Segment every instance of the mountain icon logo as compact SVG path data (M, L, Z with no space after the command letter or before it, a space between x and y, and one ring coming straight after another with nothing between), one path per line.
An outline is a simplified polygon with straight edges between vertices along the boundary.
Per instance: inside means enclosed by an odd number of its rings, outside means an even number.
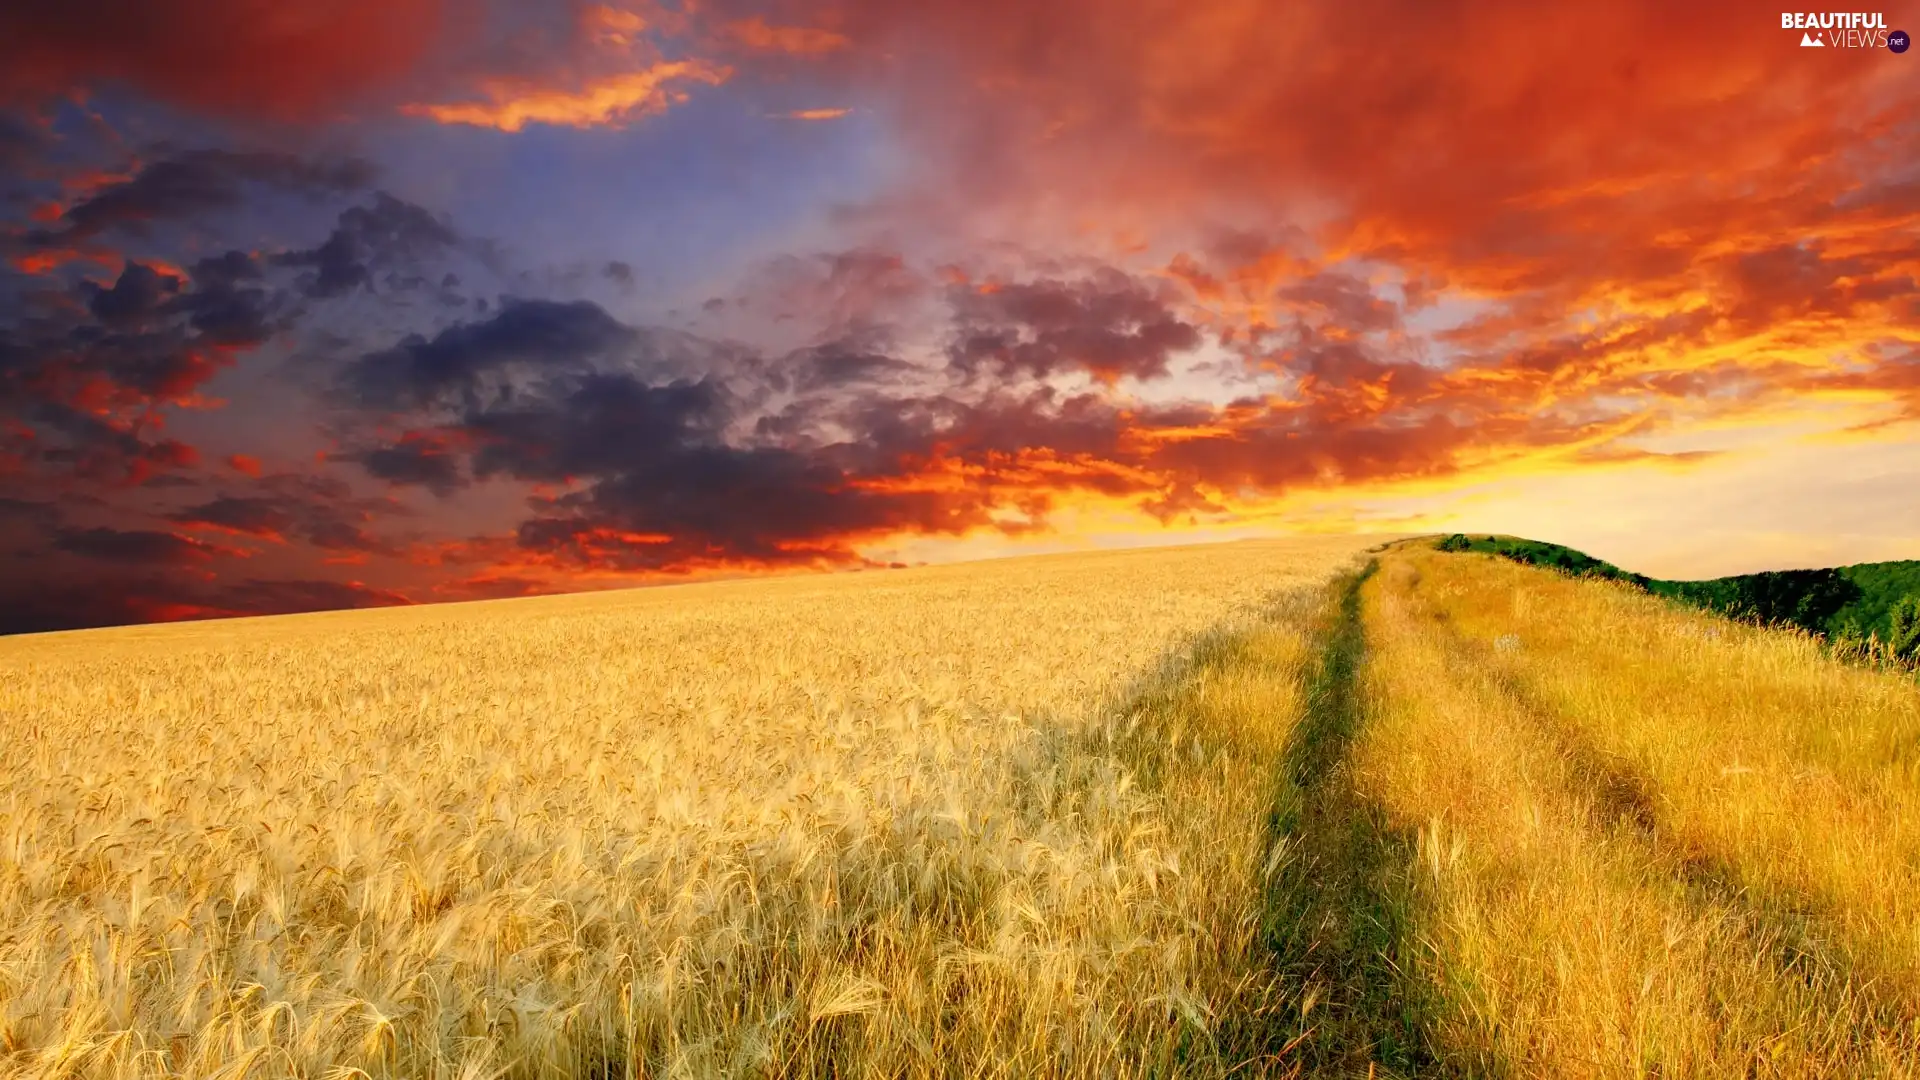
M1824 42L1808 33L1804 32L1801 43L1801 47L1824 47Z

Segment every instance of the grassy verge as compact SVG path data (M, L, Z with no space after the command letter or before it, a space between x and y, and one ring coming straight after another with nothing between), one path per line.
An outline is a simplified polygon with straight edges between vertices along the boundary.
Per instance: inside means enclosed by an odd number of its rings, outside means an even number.
M1252 792L1264 803L1264 827L1254 838L1258 904L1250 912L1267 1007L1226 1016L1218 1037L1246 1067L1284 1075L1406 1077L1460 1074L1435 1051L1430 1026L1434 987L1413 976L1421 943L1415 915L1418 832L1395 822L1367 789L1355 756L1372 743L1366 680L1370 657L1360 595L1375 566L1344 576L1306 608L1216 641L1151 710L1171 732L1213 731L1216 741L1248 743L1268 778ZM1162 770L1148 759L1135 766L1142 777L1156 778ZM1156 747L1178 741L1152 737L1144 744Z
M1317 662L1310 673L1303 721L1281 763L1270 825L1263 934L1275 963L1295 990L1302 1010L1282 1030L1299 1045L1302 1064L1318 1072L1382 1075L1434 1075L1437 1063L1426 1038L1424 989L1406 978L1406 964L1414 946L1409 869L1414 861L1414 835L1394 825L1360 786L1351 759L1368 721L1361 680L1369 655L1360 613L1360 591L1376 567L1370 563L1365 571L1340 581L1317 629Z
M1231 884L1220 889L1237 907L1219 912L1220 940L1238 956L1247 981L1234 1008L1220 1010L1203 1049L1235 1075L1429 1075L1417 1008L1396 966L1410 947L1405 882L1412 838L1395 832L1355 788L1347 757L1364 720L1357 679L1366 655L1357 594L1370 569L1340 577L1330 589L1290 595L1256 620L1201 642L1187 663L1150 686L1132 711L1135 721L1113 744L1134 775L1170 805L1204 803L1195 785L1239 784L1237 809L1228 820L1248 826L1235 835L1217 831L1222 818L1183 817L1215 847L1234 850ZM1200 775L1187 760L1207 748L1239 763L1233 777ZM1203 800L1218 804L1224 795L1215 787Z

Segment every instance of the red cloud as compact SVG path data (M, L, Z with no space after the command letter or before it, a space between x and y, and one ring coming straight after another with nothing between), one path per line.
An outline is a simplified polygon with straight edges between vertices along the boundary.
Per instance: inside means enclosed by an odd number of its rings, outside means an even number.
M1546 8L1509 1L1435 4L1379 0L1339 4L1250 4L1213 0L1181 5L1072 1L1036 6L999 0L902 5L869 0L843 8L851 40L884 42L895 58L881 77L926 168L907 214L949 213L964 223L1032 223L1035 245L1066 241L1081 225L1117 243L1129 233L1170 244L1213 222L1251 230L1301 226L1308 248L1329 259L1366 255L1486 296L1546 291L1565 309L1625 286L1636 300L1685 294L1697 256L1839 231L1884 241L1920 220L1912 184L1862 182L1920 154L1908 117L1920 99L1920 82L1893 74L1901 58L1871 53L1806 55L1769 15L1745 5L1583 2ZM1218 290L1265 256L1258 250L1225 262L1228 277L1195 285Z
M197 0L182 5L127 2L81 5L44 0L15 0L0 9L0 97L59 96L73 89L122 82L154 97L196 109L233 115L289 119L316 118L390 88L411 75L443 29L443 0Z

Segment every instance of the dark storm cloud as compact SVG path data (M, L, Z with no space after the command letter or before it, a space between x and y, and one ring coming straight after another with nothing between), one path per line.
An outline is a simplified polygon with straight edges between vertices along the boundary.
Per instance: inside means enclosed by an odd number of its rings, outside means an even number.
M477 477L503 474L526 480L558 480L566 477L622 471L641 463L667 458L689 446L718 444L721 428L731 417L723 393L713 381L648 385L624 374L594 374L582 377L558 397L468 413L461 426L479 444L472 461Z
M495 316L363 356L342 371L339 398L345 404L415 424L406 435L339 454L375 478L447 494L473 482L502 479L563 489L530 498L533 513L513 533L517 548L559 564L637 570L728 564L857 563L861 538L902 533L954 534L993 525L989 510L1006 502L1043 515L1057 490L1073 488L1116 494L1139 490L1144 481L1117 468L1057 463L1061 456L1126 457L1130 418L1095 394L1064 395L1050 388L956 396L967 370L932 371L896 356L876 325L769 360L623 325L593 305L514 301ZM973 327L990 317L1036 339L1027 344L1053 354L1031 365L1047 373L1069 361L1158 369L1165 361L1148 353L1199 338L1144 287L1112 273L1071 285L1006 286L1011 298L966 310ZM976 483L926 483L922 474L942 457L979 469ZM889 259L867 258L820 265L866 280L900 272ZM1203 422L1210 413L1135 409L1150 422ZM1029 472L1019 459L1037 451L1054 463L1045 475Z
M118 571L81 578L40 576L0 582L0 635L91 628L185 619L293 613L303 611L390 606L411 602L401 594L356 583L308 579L247 579L222 583L191 580L177 573Z
M1175 314L1168 298L1118 271L1107 270L1080 281L1043 280L954 290L957 333L949 354L956 365L968 371L990 369L1002 375L1025 374L1040 377L1081 369L1106 379L1128 376L1144 379L1167 375L1171 355L1198 347L1201 340L1198 329Z
M388 349L366 354L348 366L341 379L341 390L354 404L373 409L404 410L428 407L451 397L474 400L489 377L517 368L537 371L579 369L633 346L638 334L589 301L508 300L487 322L457 324L429 338L415 335Z
M791 375L794 388L802 392L863 384L892 382L920 370L917 366L857 340L843 340L806 348L792 354L775 370Z
M795 429L836 428L853 434L848 441L830 442L800 434L766 446L730 443L705 433L699 423L657 424L656 430L678 432L673 438L619 440L588 455L575 450L572 464L589 467L572 475L593 482L578 491L532 502L537 513L516 532L521 547L585 565L643 570L735 561L761 565L860 561L854 549L863 538L907 534L952 535L987 527L1017 532L1023 526L995 524L990 511L1012 505L1043 518L1059 495L1073 489L1122 496L1159 490L1161 482L1113 464L1152 465L1155 453L1128 446L1135 430L1184 424L1213 415L1203 407L1143 409L1128 415L1094 395L1063 395L1041 388L1024 394L997 393L969 403L943 393L907 395L877 391L811 407ZM974 474L965 484L931 483L941 460L968 465ZM586 402L549 402L555 414L542 429L562 432Z
M62 391L115 400L130 398L163 399L186 394L211 375L216 363L204 346L211 344L174 317L183 310L191 310L201 299L183 297L181 279L131 260L110 288L83 281L76 290L83 307L52 305L42 315L30 315L9 326L0 326L0 404L38 396L55 401L66 400Z
M235 347L261 344L291 325L295 313L284 292L268 285L256 260L245 252L235 250L196 262L188 273L196 288L172 301L171 310L187 314L190 327L211 343Z
M423 208L378 191L371 206L353 206L342 212L329 238L314 249L282 253L273 258L276 265L304 268L312 271L302 277L301 288L311 298L330 298L373 285L375 272L399 262L421 260L444 253L460 241L451 226ZM395 291L426 285L426 279L418 275L403 276L390 273L386 280Z
M1027 392L998 391L976 401L964 401L943 393L908 396L869 394L854 399L845 411L833 415L839 426L862 433L859 442L843 448L867 471L897 470L899 459L924 459L938 448L960 459L976 461L998 456L1009 457L1038 448L1062 455L1115 455L1128 430L1128 421L1114 404L1094 394L1064 394L1043 386ZM1150 426L1165 422L1163 410L1141 410L1143 423Z
M158 408L168 404L205 404L200 389L242 354L293 328L310 312L301 297L322 299L369 282L375 270L441 256L460 241L449 226L423 209L380 192L370 202L343 210L329 239L317 248L261 257L238 249L202 257L183 272L129 258L110 285L83 279L66 293L46 287L16 291L18 317L0 324L0 412L61 438L54 443L38 442L19 451L23 457L101 478L118 468L131 482L153 481L157 469L191 462L192 454L183 444L155 438ZM69 233L96 231L116 223L143 222L227 205L243 197L242 183L256 181L318 192L359 187L369 175L356 163L321 165L282 155L204 151L149 165L130 180L110 186L68 211ZM296 283L274 267L311 268Z
M59 401L28 399L24 402L0 402L0 412L9 412L44 433L28 442L24 456L36 463L62 470L74 479L113 485L137 484L148 481L160 470L189 467L199 460L197 451L186 443L157 434L136 422L111 421Z
M40 243L65 243L90 238L116 228L139 234L154 222L189 219L205 213L238 207L245 201L247 184L260 184L287 191L316 195L345 194L364 189L375 179L372 165L357 159L322 162L270 151L241 151L211 148L189 151L146 164L133 177L101 187L62 212L59 231L39 230L30 236Z
M344 481L323 475L283 473L259 477L244 487L241 494L223 493L210 500L171 513L167 520L188 528L209 529L276 542L303 541L323 551L393 554L396 547L370 533L369 526L403 513L399 504L388 498L358 496Z
M342 456L342 460L358 462L370 476L395 484L423 487L444 497L465 486L466 480L460 464L461 458L435 442L417 439Z
M59 509L54 504L40 501L0 497L0 521L24 522L35 525L51 525L59 520Z
M574 490L529 499L534 514L515 529L514 544L522 551L557 564L634 571L726 565L854 564L858 538L906 532L952 534L990 525L994 478L960 488L918 483L919 472L937 451L972 462L1047 447L1051 451L1116 453L1127 426L1117 410L1087 394L1065 398L1045 389L968 404L937 393L917 397L886 391L886 377L915 366L880 353L827 348L788 358L789 365L869 387L865 392L798 401L776 416L755 415L751 386L738 393L718 376L651 381L628 370L573 371L548 361L545 378L520 385L509 399L469 398L436 428L352 456L374 477L445 491L463 482L462 463L475 480L502 478L535 484L574 485ZM1061 484L1106 492L1128 489L1111 471L1064 477ZM1031 491L1012 500L1043 514L1051 494ZM558 358L575 361L579 351L568 348Z
M292 324L297 313L286 292L265 281L256 262L242 251L200 259L184 274L130 258L109 285L85 279L67 289L44 288L15 292L11 321L0 321L0 419L40 436L18 441L21 458L99 480L119 474L123 482L160 482L157 471L189 465L197 458L189 446L161 436L159 409L168 404L202 404L201 389L243 350L257 346Z
M0 108L0 168L15 169L32 162L46 151L53 141L45 125L16 110Z
M259 263L249 253L238 250L230 250L220 255L204 257L193 264L189 273L196 286L203 289L234 288L245 282L259 281L264 277Z
M633 468L608 476L584 493L553 500L518 528L517 541L528 550L569 555L581 563L630 570L667 568L706 561L777 564L819 561L856 562L847 537L897 531L956 532L986 523L986 509L977 500L934 492L865 490L847 486L847 475L825 458L782 448L685 447L666 457L635 463ZM661 542L593 542L631 533L663 536Z
M63 551L105 561L134 564L187 565L208 562L219 552L212 545L173 533L149 530L121 530L98 527L80 530L61 531L54 545Z
M303 290L309 297L326 298L338 296L368 284L370 277L367 267L362 263L363 251L350 234L344 231L336 231L319 247L309 251L291 252L275 257L276 265L310 267L314 272L303 280Z
M182 524L214 526L229 531L268 538L283 539L293 526L293 516L272 499L222 496L206 503L177 512L170 516L171 520Z
M124 576L105 577L96 575L83 581L34 579L0 580L0 635L22 634L143 623L174 614L167 606L142 601L141 597L179 591L164 578L130 579Z
M168 400L190 393L213 373L214 362L201 350L193 336L170 327L100 333L89 327L69 335L63 358L69 371L106 378L120 390L148 400Z
M411 602L402 594L357 583L322 580L272 580L252 579L227 585L214 595L213 600L229 609L251 614L275 614L322 610L353 609L405 605Z
M728 437L756 392L734 393L717 374L693 378L648 377L627 368L637 342L658 353L646 332L622 325L593 305L515 302L489 321L452 328L435 337L363 357L342 374L348 400L377 409L412 408L441 417L438 426L347 455L375 478L447 492L468 481L501 478L544 484L583 483L583 489L533 502L536 513L515 531L520 548L552 557L627 568L674 566L718 558L774 563L852 560L845 535L896 528L952 528L984 520L984 511L970 501L924 492L893 492L851 484L854 452L815 445L742 445ZM849 379L905 366L887 357L826 352L796 360L802 367ZM483 375L513 367L533 375L492 396L474 392Z
M140 321L158 314L165 303L179 293L182 283L178 277L161 273L138 262L129 262L112 287L103 288L86 281L81 288L91 296L87 306L101 322L111 325Z

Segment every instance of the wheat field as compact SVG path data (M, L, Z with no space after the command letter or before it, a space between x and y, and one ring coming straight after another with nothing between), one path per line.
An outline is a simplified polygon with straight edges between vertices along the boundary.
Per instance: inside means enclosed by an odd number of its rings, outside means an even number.
M1420 1075L1599 1077L1912 1077L1920 1073L1920 695L1911 677L1837 663L1810 636L1738 625L1606 582L1578 580L1480 555L1445 555L1409 548L1388 556L1357 594L1370 645L1362 682L1369 716L1351 757L1358 786L1379 809L1394 893L1410 929L1395 951L1421 1015Z
M1146 1077L1907 1078L1920 1076L1920 693L1912 674L1841 662L1815 638L1732 623L1618 586L1405 541L1344 537L1044 557L905 571L708 584L594 595L54 635L0 642L0 1074L25 1077Z
M0 643L0 1071L28 1077L1155 1076L1285 1073L1287 1056L1249 1019L1300 1009L1299 986L1265 956L1261 916L1273 767L1303 710L1299 680L1324 582L1374 539L1334 537L995 561L954 567L696 585L576 596L49 635ZM1254 671L1213 685L1196 653L1256 622L1264 627Z

